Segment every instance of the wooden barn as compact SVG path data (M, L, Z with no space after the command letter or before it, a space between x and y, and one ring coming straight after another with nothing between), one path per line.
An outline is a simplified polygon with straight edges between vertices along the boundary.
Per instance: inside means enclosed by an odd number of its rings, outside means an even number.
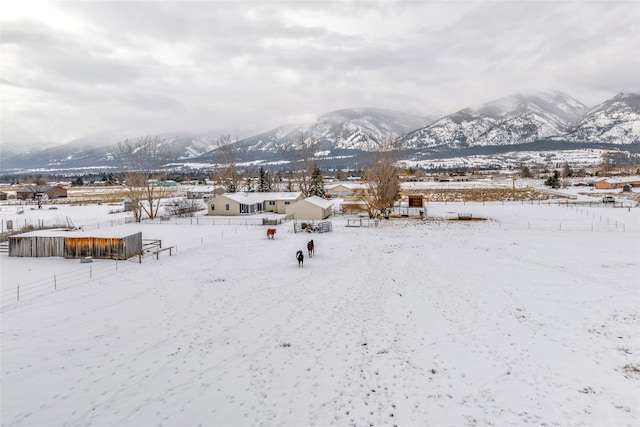
M98 259L109 259L124 260L136 255L142 251L142 232L132 233L119 232L115 229L96 230L89 233L81 230L51 229L47 230L38 230L9 237L9 256L20 257L51 257L55 256L67 258L80 258L89 256Z

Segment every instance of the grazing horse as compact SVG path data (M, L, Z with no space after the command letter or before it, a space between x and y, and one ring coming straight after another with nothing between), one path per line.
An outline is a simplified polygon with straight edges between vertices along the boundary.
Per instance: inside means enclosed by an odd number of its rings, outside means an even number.
M310 240L307 244L308 254L310 258L314 255L314 244L313 240Z
M274 239L276 231L276 229L272 228L268 228L266 234L268 239Z
M298 266L301 267L303 267L304 256L302 251L298 250L296 254L296 258L298 262Z

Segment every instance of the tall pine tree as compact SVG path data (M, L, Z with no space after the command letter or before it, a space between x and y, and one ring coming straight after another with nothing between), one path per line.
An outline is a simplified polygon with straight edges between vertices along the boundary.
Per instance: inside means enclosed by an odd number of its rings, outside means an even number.
M312 197L313 195L324 198L325 194L323 178L322 173L320 169L316 163L312 172L310 182L309 193Z
M270 178L267 171L266 173L261 165L260 169L259 176L259 181L258 192L269 192L273 191L272 187L272 183Z

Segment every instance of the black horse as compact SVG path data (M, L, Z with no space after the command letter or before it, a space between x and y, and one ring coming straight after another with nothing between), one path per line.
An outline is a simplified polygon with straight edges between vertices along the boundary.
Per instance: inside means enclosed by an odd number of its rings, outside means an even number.
M303 252L299 250L296 254L296 258L298 262L298 266L301 267L303 267L304 257Z
M307 243L308 255L310 257L312 257L314 254L314 244L313 240L311 240Z

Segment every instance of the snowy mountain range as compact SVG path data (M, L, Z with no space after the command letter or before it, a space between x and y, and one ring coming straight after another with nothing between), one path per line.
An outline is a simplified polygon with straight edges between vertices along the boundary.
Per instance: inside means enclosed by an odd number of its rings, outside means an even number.
M583 115L571 129L559 138L570 141L579 142L604 142L612 144L630 144L640 142L640 94L619 93L615 96L593 108Z
M473 107L466 108L439 119L374 108L357 108L334 111L320 116L313 122L304 124L284 125L263 133L236 141L233 145L239 160L253 162L286 160L286 154L302 139L315 141L317 159L335 159L341 157L356 157L360 154L378 150L385 141L392 140L402 156L403 151L413 158L427 158L435 153L453 152L459 157L485 148L494 152L517 149L533 150L543 142L546 148L567 149L567 145L585 147L603 146L628 147L640 145L640 94L621 93L590 109L579 101L559 91L542 92L514 94ZM126 138L135 139L135 135L120 133L107 133L73 141L67 144L24 153L3 149L1 154L2 172L31 168L55 170L117 166L113 153L115 145ZM158 135L163 141L162 156L169 163L189 163L208 164L220 161L217 142L220 135L188 135L184 133Z
M496 146L522 144L544 139L551 136L564 134L588 109L584 104L561 92L539 92L534 94L516 94L483 104L478 107L464 109L442 118L428 126L412 131L403 138L400 146L406 149L432 148L445 146L450 149L478 146Z
M235 149L238 156L244 159L267 158L282 156L288 151L299 146L301 141L313 141L316 152L331 152L347 150L368 151L377 151L387 141L393 142L415 128L420 127L432 122L436 118L418 116L389 110L370 108L355 108L335 111L320 116L312 123L293 125L284 125L258 135L243 139L235 143ZM217 153L213 151L197 159L199 161L216 161Z

